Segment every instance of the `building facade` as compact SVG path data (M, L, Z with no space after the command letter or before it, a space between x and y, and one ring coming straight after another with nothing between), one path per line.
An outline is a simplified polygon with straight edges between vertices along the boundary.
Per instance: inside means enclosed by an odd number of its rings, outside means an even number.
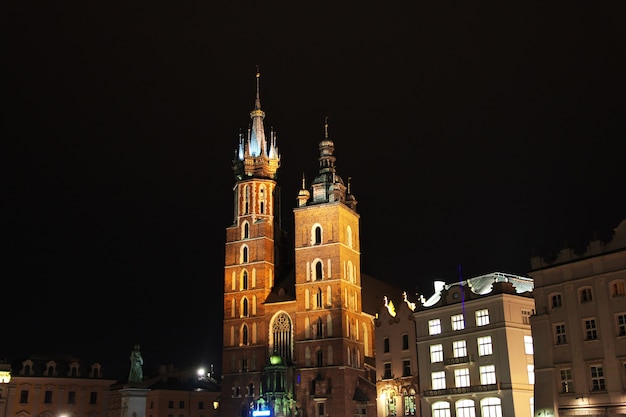
M286 248L280 221L280 194L277 180L280 159L274 131L266 136L264 126L265 113L260 109L259 74L257 74L255 106L250 114L251 125L246 134L240 136L232 167L235 175L233 224L227 228L225 249L223 347L220 414L228 417L271 416L376 416L375 385L368 377L366 361L374 356L373 315L363 312L362 279L360 268L360 217L356 210L357 201L351 193L349 183L345 183L336 171L333 141L329 139L327 123L319 148L319 169L308 190L303 177L294 212L294 242L292 248Z
M531 320L536 352L542 352L536 356L537 383L535 387L536 409L535 416L545 417L578 416L609 416L626 415L626 219L615 229L613 239L606 243L598 239L591 242L584 253L578 254L567 248L560 251L556 259L549 261L537 256L531 259L531 275L535 282L536 315Z
M105 417L108 411L109 399L109 387L116 381L103 378L102 368L99 363L85 363L74 357L58 355L32 355L24 359L13 362L10 370L11 376L8 382L0 383L0 398L4 408L2 416L18 417L22 416L55 417L63 416L72 417L76 416Z
M419 404L419 388L416 328L414 316L415 304L409 301L405 292L400 299L396 297L397 307L394 303L391 294L384 296L384 307L380 312L375 320L376 342L376 368L378 377L376 381L378 403L377 404L377 416L411 416L420 415Z
M422 417L465 417L469 416L494 417L528 417L533 415L534 377L534 354L530 322L535 306L532 295L533 283L530 278L496 272L449 284L435 282L435 293L427 300L422 297L416 304L414 315L415 319L421 411Z

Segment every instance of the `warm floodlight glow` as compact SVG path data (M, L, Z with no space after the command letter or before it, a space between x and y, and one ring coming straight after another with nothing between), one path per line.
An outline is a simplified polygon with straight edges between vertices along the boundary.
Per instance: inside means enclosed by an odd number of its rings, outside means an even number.
M10 371L0 371L0 383L9 383L11 379L11 375Z

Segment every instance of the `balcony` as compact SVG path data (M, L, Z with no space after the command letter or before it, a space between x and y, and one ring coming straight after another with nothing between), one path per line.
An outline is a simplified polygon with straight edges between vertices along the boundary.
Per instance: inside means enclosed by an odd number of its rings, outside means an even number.
M500 388L499 383L494 384L476 385L465 387L458 387L442 389L432 390L425 390L423 394L424 397L440 396L445 395L463 394L477 392L494 391L498 391Z
M469 356L465 356L463 357L459 357L449 358L444 360L444 365L447 366L461 364L465 364L471 362L471 357Z

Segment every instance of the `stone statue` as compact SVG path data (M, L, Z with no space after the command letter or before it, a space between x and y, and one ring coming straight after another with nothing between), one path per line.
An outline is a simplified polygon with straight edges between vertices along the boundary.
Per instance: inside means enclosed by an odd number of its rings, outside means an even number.
M140 352L140 346L135 344L134 349L131 353L130 358L131 364L129 376L128 381L129 382L141 383L143 380L143 372L142 367L143 363L143 359Z

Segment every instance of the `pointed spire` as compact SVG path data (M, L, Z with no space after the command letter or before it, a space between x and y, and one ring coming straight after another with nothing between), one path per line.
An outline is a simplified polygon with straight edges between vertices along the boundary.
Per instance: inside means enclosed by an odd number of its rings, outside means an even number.
M328 116L326 116L325 119L324 130L325 128L325 133L324 135L325 139L328 139Z
M260 98L260 73L257 65L255 77L255 96L254 107L250 114L251 122L244 137L240 130L239 143L239 147L237 153L237 161L233 161L234 165L235 176L240 179L247 177L255 176L269 178L276 178L277 171L280 166L280 157L276 141L276 135L272 127L268 145L268 139L265 134L264 125L265 112L261 109Z

